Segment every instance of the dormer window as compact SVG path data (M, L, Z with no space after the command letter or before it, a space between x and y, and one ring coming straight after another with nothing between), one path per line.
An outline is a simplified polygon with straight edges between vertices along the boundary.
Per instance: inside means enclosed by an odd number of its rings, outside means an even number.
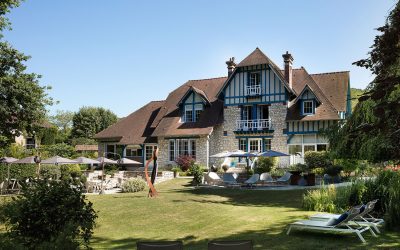
M314 101L310 100L305 100L307 101L303 101L303 109L302 111L303 115L310 115L314 114Z
M260 73L258 72L254 72L256 73L250 73L249 85L252 86L260 85Z
M200 118L200 116L204 108L202 107L205 105L201 104L194 104L196 105L188 104L190 105L185 105L184 115L182 120L184 121L182 122L195 122L199 120Z
M193 120L193 110L191 105L186 105L185 107L184 118L184 122L192 122Z

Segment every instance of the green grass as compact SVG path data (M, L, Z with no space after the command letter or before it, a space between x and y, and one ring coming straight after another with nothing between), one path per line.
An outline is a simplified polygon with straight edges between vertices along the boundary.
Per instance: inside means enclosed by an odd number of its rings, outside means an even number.
M215 239L250 239L254 241L256 249L327 249L343 249L400 248L400 235L395 232L385 232L377 238L373 238L368 232L364 234L368 244L362 244L356 236L322 233L295 231L289 236L286 235L287 224L296 220L305 218L315 212L303 211L301 207L303 191L299 190L290 191L222 189L198 188L190 187L187 179L175 179L175 180L160 184L156 186L159 192L159 198L147 198L147 193L88 196L89 200L93 202L95 208L99 215L91 246L96 249L135 249L136 241L143 240L182 240L186 250L207 249L207 241Z

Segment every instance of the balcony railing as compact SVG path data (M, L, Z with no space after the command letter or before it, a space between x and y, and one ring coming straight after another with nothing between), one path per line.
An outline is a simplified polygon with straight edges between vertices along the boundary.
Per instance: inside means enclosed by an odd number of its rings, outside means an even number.
M266 130L270 130L272 127L271 120L269 119L258 119L256 120L237 120L236 123L236 127L237 131L247 131Z
M252 96L261 95L261 85L255 85L251 86L247 86L246 89L246 95L248 96Z

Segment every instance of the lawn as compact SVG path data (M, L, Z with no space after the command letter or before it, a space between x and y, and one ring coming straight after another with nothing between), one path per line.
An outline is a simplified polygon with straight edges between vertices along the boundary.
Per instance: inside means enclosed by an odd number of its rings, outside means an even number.
M314 212L303 211L301 207L303 191L299 190L287 191L196 188L190 187L188 179L176 179L156 186L159 192L159 197L150 199L146 195L146 191L134 194L123 194L96 196L88 196L89 200L93 202L95 208L99 215L91 246L96 249L106 248L125 249L135 249L136 241L141 240L182 240L186 250L207 249L207 241L214 239L250 239L254 241L256 249L318 249L334 248L338 249L373 248L400 248L400 234L393 232L385 232L377 238L373 238L368 232L364 234L368 244L362 244L356 236L295 231L290 236L286 236L286 228L287 224L296 220L305 218Z

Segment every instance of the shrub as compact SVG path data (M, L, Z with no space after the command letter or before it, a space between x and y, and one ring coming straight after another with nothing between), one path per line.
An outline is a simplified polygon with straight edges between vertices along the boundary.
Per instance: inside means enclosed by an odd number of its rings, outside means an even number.
M336 195L337 194L334 185L330 185L328 186L323 186L322 188L314 190L309 190L303 197L303 207L308 210L318 211L325 212L333 213L338 212L339 208L335 205Z
M351 173L356 171L359 169L360 161L359 161L355 159L340 159L335 161L336 164L342 166L342 169L346 177L349 177Z
M182 171L186 172L190 167L194 165L195 161L196 160L192 157L187 155L181 155L183 156L179 156L175 161L182 170Z
M133 178L126 180L122 185L122 192L127 193L132 193L142 191L144 190L146 186L146 182L141 178Z
M339 175L343 168L341 167L343 166L334 165L330 165L332 166L329 166L325 169L325 173L331 176L335 176Z
M71 158L75 155L75 151L74 147L64 143L60 143L58 144L43 146L41 147L42 155L43 156L51 157L56 155L67 158Z
M40 177L46 179L53 179L57 180L61 175L61 171L59 166L53 165L47 165L42 164L40 170Z
M270 172L274 169L276 168L277 162L278 162L276 157L259 157L256 163L257 163L255 170L256 173L261 174L265 172Z
M316 168L326 168L332 164L330 160L326 151L314 152L316 151L309 151L305 153L304 160L310 171Z
M193 180L193 184L197 185L202 183L203 173L203 169L200 165L194 164L196 165L191 166L189 170L189 173L194 176Z
M78 164L71 164L67 165L62 165L60 166L61 174L61 180L69 182L75 184L80 184L86 182L86 177L83 175L82 174L80 167Z
M85 198L77 188L71 188L67 182L39 181L31 186L23 187L23 193L9 202L2 205L0 209L1 221L7 225L7 237L16 244L21 244L30 249L39 249L50 246L55 249L62 249L67 248L76 249L81 245L88 246L93 230L97 216L92 206L92 202L86 202Z
M18 180L22 181L26 179L32 179L36 177L37 176L36 172L37 166L36 164L12 164L10 167L10 178L14 178ZM0 164L0 178L1 178L0 182L7 178L7 168L8 168L7 164Z

